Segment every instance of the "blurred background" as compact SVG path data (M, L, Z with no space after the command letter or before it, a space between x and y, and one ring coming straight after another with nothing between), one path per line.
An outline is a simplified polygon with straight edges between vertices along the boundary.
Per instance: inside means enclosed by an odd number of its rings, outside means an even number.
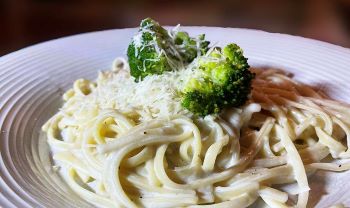
M74 34L100 30L138 26L140 20L146 17L152 17L164 25L175 25L179 22L183 25L197 25L248 28L264 30L271 32L285 33L318 39L346 47L350 47L350 0L239 0L150 0L146 1L128 0L121 1L115 0L0 0L0 56L19 49L39 42Z

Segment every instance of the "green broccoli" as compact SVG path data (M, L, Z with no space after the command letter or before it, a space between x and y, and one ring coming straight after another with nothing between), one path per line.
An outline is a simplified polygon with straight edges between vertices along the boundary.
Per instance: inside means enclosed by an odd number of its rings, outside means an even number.
M205 54L208 49L209 42L204 40L204 35L200 35L197 39L189 37L188 33L175 31L169 33L167 30L162 27L155 21L150 18L142 20L138 34L134 37L127 50L127 54L129 61L131 75L137 79L134 80L138 81L149 75L156 74L161 74L165 72L177 69L182 68L194 60L199 55Z
M199 70L200 73L196 73L196 76L192 78L186 83L182 93L182 106L198 116L205 116L209 114L217 114L224 108L229 106L238 107L245 103L251 90L251 80L255 77L249 70L249 66L240 47L235 44L229 44L221 50L221 48L214 48L210 53L205 56L200 57L197 61L197 66L195 70Z
M203 34L199 35L197 40L193 38L191 38L187 32L180 31L175 34L175 38L174 41L178 51L183 59L184 63L190 63L198 56L203 55L207 52L209 43L209 41L205 41L205 35ZM197 42L199 42L199 47L198 49Z

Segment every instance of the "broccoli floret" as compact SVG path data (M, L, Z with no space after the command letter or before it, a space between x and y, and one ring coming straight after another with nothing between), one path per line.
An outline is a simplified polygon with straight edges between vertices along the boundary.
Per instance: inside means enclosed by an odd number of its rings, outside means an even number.
M152 74L161 74L167 71L176 70L185 66L194 60L197 56L205 53L208 49L209 42L204 40L204 35L200 35L197 39L192 38L185 32L181 32L168 33L168 31L162 27L155 21L150 18L142 20L138 34L134 36L132 41L128 47L127 54L129 61L131 75L136 78L135 81L141 80L145 77Z
M182 93L182 106L189 110L197 116L205 116L209 114L217 114L224 108L229 106L236 107L240 106L245 103L251 90L251 80L255 77L249 70L249 66L246 59L243 55L242 50L235 44L229 44L221 50L221 48L215 48L207 55L199 58L197 69L201 72L196 74L196 76L186 83Z
M195 38L191 38L187 32L184 32L180 31L175 34L175 38L174 41L180 54L185 62L188 63L192 62L197 56L203 55L207 52L209 43L209 41L205 41L205 35L203 34L199 35L197 41ZM199 49L197 43L197 42L199 42Z
M165 71L170 71L171 69L169 64L165 53L160 53L161 50L165 48L165 44L169 41L169 37L167 31L163 28L156 22L149 17L141 22L140 27L139 33L134 37L131 43L128 48L127 53L129 61L131 75L138 79L136 79L137 82L140 77L141 79L150 74L161 74Z

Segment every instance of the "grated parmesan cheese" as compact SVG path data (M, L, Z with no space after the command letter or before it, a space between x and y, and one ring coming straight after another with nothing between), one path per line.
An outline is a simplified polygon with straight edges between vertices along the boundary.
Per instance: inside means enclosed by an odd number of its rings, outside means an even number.
M130 76L128 71L124 70L119 70L118 72L108 71L100 72L96 82L91 85L96 87L90 89L91 93L87 95L74 95L82 98L78 100L81 106L81 111L85 112L92 108L107 109L113 108L118 110L123 113L127 114L133 112L138 112L140 121L145 121L160 117L168 117L176 115L184 115L189 117L193 116L191 112L181 106L181 99L179 93L185 84L195 72L190 66L188 68L178 71L167 72L161 75L153 75L145 77L143 80L136 83L134 77Z

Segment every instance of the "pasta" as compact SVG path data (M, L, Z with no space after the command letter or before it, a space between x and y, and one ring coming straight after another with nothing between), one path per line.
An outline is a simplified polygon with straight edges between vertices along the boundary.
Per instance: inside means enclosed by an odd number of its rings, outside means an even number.
M81 79L76 81L71 89L64 94L65 105L43 127L53 154L53 158L67 184L81 197L98 207L247 207L257 202L259 198L269 207L306 207L310 190L307 177L318 170L335 171L345 171L350 169L350 163L345 162L350 156L348 147L350 140L350 106L330 99L320 92L297 82L281 71L273 69L252 69L256 75L250 100L240 108L225 109L220 115L194 119L189 112L180 109L176 102L169 106L171 92L164 86L162 97L150 101L130 100L124 105L117 100L126 100L120 93L117 99L108 99L111 92L104 91L113 83L117 88L129 83L126 75L127 63L122 59L117 59L114 63L111 71L101 73L97 81L93 82ZM294 184L294 189L290 190L278 189L283 184ZM325 158L332 158L339 161L325 162ZM125 96L135 92L128 88ZM144 104L142 109L135 105L138 103ZM151 105L158 105L160 109L153 109Z

